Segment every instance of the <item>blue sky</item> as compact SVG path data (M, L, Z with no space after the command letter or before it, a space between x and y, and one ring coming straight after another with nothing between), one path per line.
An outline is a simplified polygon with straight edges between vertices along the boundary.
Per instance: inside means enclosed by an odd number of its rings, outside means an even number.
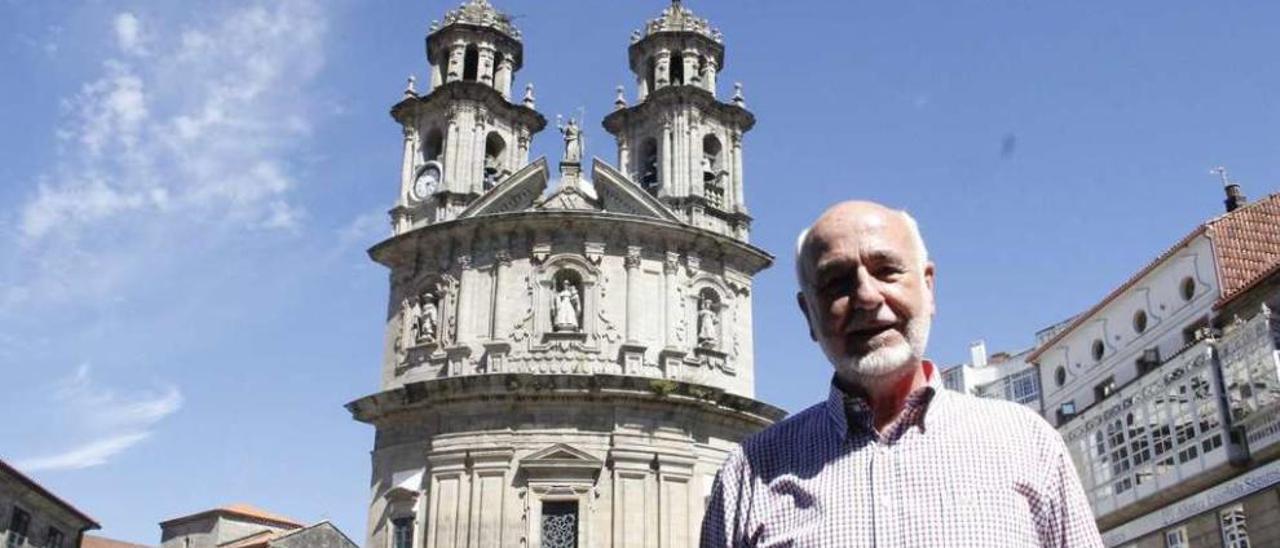
M428 24L454 5L453 1L247 0L242 2L0 1L0 151L0 366L6 389L0 404L0 454L101 521L107 536L158 543L157 521L221 504L244 501L309 522L329 518L354 538L363 538L372 429L351 420L341 404L376 390L388 277L363 251L385 235L399 167L400 132L387 114L411 72L426 80L422 41ZM1276 191L1280 177L1275 26L1280 6L1263 2L806 2L690 0L686 4L724 31L728 48L721 93L740 80L759 125L745 140L747 199L755 218L753 242L778 256L778 264L758 277L755 291L758 397L795 412L823 395L830 370L808 339L794 304L790 249L796 233L828 204L851 196L907 207L918 218L938 269L938 310L930 354L944 365L963 361L969 341L984 337L992 350L1025 348L1034 331L1086 308L1201 220L1221 212L1222 192L1208 169L1223 164L1254 198ZM664 1L498 0L523 29L527 61L515 84L535 83L539 109L548 117L585 110L588 154L616 156L598 121L611 107L616 84L633 85L624 54L630 32L665 6ZM558 155L558 137L546 131L535 139L535 155Z

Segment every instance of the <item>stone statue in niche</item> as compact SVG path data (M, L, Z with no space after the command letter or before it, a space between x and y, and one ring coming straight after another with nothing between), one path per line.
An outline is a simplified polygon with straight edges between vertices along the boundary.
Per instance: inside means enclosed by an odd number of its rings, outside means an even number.
M704 295L699 302L697 333L698 335L698 343L701 347L708 348L715 348L719 346L719 335L720 329L718 316L713 301Z
M578 289L567 279L562 279L558 290L552 303L553 330L559 332L575 332L581 329L579 318L580 316L581 300Z
M426 292L420 296L414 306L415 320L412 324L412 335L415 343L435 343L438 337L439 325L439 317L438 298L433 292Z

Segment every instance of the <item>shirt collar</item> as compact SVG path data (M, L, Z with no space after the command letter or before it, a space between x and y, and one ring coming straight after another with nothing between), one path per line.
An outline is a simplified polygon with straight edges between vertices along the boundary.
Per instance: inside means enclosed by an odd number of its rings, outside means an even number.
M922 431L936 421L926 421L927 412L935 396L943 390L942 376L933 363L928 360L922 360L922 365L926 379L926 385L916 389L907 398L904 411L898 418L885 432L883 436L874 429L870 407L864 398L847 394L838 387L834 375L825 406L829 416L837 428L839 433L847 439L854 436L869 436L883 443L894 443L913 426L919 427Z

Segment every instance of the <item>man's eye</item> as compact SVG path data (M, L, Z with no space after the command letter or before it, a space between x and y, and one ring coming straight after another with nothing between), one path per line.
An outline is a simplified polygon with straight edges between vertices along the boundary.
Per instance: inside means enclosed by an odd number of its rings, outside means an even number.
M826 294L833 295L842 294L848 291L851 282L846 278L842 277L827 281L821 288L822 292Z
M885 279L897 276L906 272L903 268L896 266L885 266L877 269L876 276L882 279Z

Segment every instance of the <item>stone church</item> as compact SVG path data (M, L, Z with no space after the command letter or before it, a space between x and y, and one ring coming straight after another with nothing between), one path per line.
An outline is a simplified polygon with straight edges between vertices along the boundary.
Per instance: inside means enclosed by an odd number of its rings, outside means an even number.
M617 141L616 162L583 158L582 120L556 120L564 151L554 170L545 158L530 161L530 142L549 122L536 108L532 86L513 96L513 84L525 58L521 34L508 17L484 0L470 0L432 24L425 41L431 87L419 93L412 83L390 113L403 130L403 163L391 219L393 236L371 247L370 256L391 271L380 391L347 404L355 419L375 426L366 546L381 548L509 547L695 547L703 509L717 468L737 442L784 416L784 411L754 399L752 277L772 263L772 256L748 243L751 218L743 198L743 136L756 122L737 89L723 101L716 86L725 51L722 35L677 0L631 36L627 56L637 84L632 104L621 89L602 125Z

